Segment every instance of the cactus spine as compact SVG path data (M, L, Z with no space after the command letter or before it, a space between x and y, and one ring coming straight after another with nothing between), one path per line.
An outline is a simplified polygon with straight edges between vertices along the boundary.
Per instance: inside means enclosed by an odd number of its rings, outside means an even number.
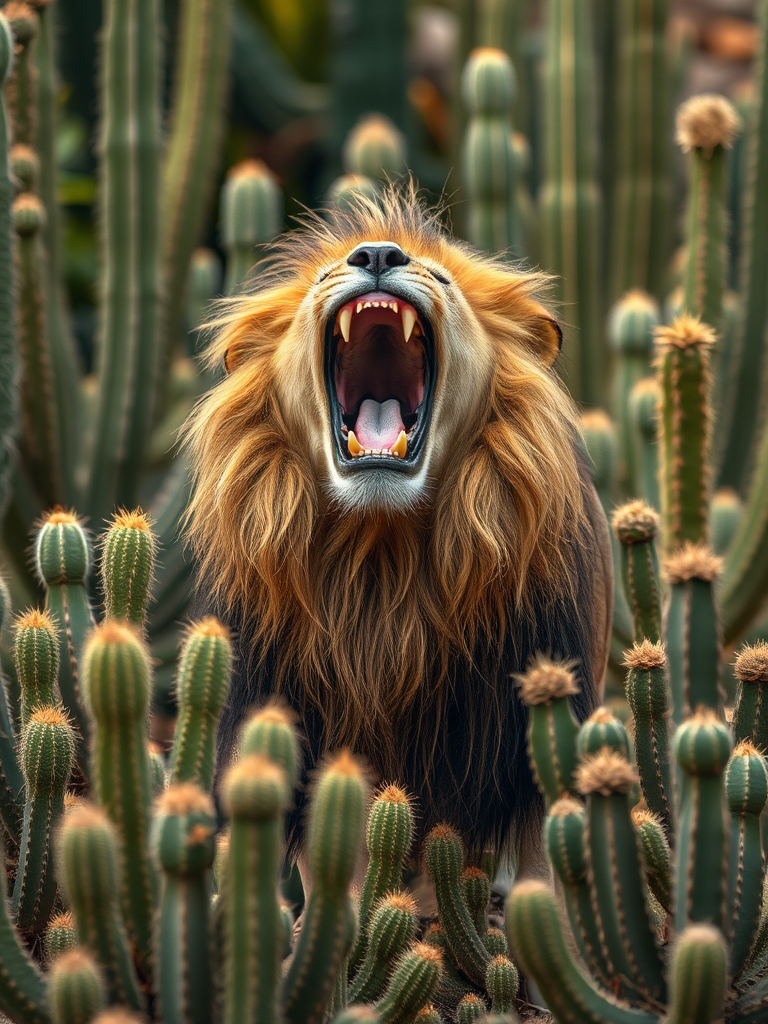
M64 791L74 764L75 744L74 733L65 715L58 708L39 706L32 711L22 732L21 741L22 766L26 784L26 797L19 865L13 896L13 908L21 931L42 930L50 917L57 891L52 852L52 841L63 811Z
M182 784L168 789L158 801L153 829L153 844L156 857L164 874L164 880L157 931L157 977L163 1020L169 1024L209 1024L212 1012L212 981L210 966L209 899L207 876L215 854L213 807L209 797L194 785Z
M126 1006L142 1012L144 1001L140 991L119 906L120 887L117 844L113 827L104 813L94 806L84 803L76 806L65 814L59 837L59 870L64 893L73 911L78 938L95 956L104 973L108 1002Z
M482 48L472 52L463 72L461 85L464 102L469 118L463 153L463 176L469 199L467 224L469 238L478 248L523 256L516 230L516 195L518 170L512 139L511 112L516 101L516 82L513 68L508 56L501 50Z
M725 195L726 153L740 127L738 115L730 103L720 96L695 96L680 107L677 116L677 140L684 151L692 153L692 169L686 226L687 257L685 266L683 307L687 313L699 317L717 331L721 330L723 318L723 296L726 280L725 255L726 218Z
M209 792L213 784L215 761L215 745L218 720L229 692L232 661L232 650L227 631L216 619L210 617L193 624L189 629L182 649L177 681L179 708L170 774L173 783L192 782Z
M92 753L92 776L97 798L116 827L121 855L120 895L126 924L143 970L149 973L151 969L152 926L156 895L156 877L149 853L149 831L151 799L149 757L147 738L149 696L149 671L146 651L133 631L125 625L108 621L94 631L85 655L86 693L96 724Z

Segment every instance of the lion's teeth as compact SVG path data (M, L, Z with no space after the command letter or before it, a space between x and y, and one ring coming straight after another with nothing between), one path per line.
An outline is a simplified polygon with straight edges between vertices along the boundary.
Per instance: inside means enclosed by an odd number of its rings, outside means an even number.
M353 430L349 430L347 439L348 443L348 451L353 457L357 457L364 452L364 448L358 442Z
M407 450L407 436L405 431L401 430L397 440L390 450L391 455L401 458L405 457Z
M411 308L406 306L402 309L401 313L404 339L406 343L409 341L416 319L414 312Z
M338 321L341 332L345 342L349 342L351 318L352 318L352 311L349 307L345 307L341 311L339 315Z
M360 313L364 305L360 302L358 302L356 308L356 313Z

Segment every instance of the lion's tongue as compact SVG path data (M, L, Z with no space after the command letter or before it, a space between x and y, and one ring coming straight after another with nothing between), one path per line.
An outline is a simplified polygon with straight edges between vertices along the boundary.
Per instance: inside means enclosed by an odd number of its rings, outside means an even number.
M372 399L367 399L362 402L354 428L354 433L360 445L366 449L390 449L396 442L400 434L405 428L401 417L400 404L397 399L392 399L379 403Z

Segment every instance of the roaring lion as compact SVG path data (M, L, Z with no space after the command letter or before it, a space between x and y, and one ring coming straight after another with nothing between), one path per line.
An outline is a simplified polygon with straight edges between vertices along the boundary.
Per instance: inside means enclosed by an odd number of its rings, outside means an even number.
M612 585L611 551L605 519L579 452L576 410L552 369L562 341L559 326L534 295L546 281L449 238L410 187L306 223L283 238L254 292L231 298L215 324L208 358L228 371L195 410L186 433L196 482L188 521L204 592L233 627L239 647L239 670L220 729L220 762L229 758L245 709L277 693L295 708L304 732L310 768L330 749L346 745L365 757L379 777L404 784L418 799L420 832L445 819L461 831L470 849L499 848L508 836L517 844L542 813L526 755L526 715L513 678L539 650L578 663L581 688L575 709L582 718L595 706L607 657ZM301 802L293 815L296 840Z

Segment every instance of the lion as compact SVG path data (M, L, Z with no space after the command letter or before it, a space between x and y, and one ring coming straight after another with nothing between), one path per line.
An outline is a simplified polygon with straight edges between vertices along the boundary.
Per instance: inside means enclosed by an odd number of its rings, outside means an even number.
M227 373L196 407L185 432L195 480L187 523L204 592L238 638L239 666L219 733L219 764L228 763L246 709L278 694L298 715L310 769L330 750L346 746L365 758L380 780L397 780L417 798L419 833L444 819L460 831L470 852L525 846L524 837L539 834L543 807L529 767L525 738L527 718L513 679L538 651L575 662L581 678L574 711L583 719L596 704L606 663L611 619L612 561L606 521L580 452L577 412L553 369L561 344L561 328L538 296L547 280L452 239L410 186L305 221L280 241L253 291L229 299L214 322L207 360ZM294 845L300 842L303 800L300 796L288 828Z

